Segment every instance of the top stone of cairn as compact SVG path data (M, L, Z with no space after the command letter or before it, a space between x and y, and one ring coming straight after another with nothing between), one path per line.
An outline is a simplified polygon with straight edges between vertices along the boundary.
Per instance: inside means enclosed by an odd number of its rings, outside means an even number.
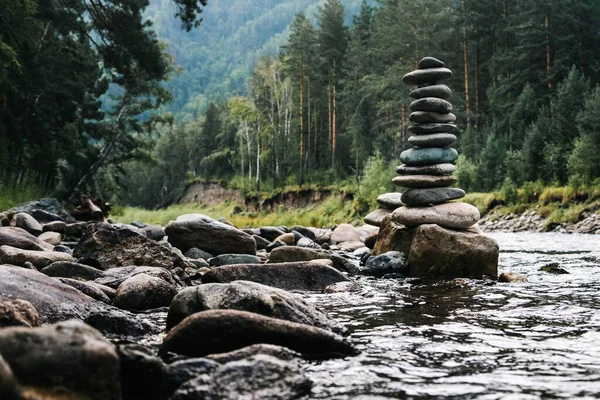
M421 86L422 85L432 85L440 81L448 79L452 76L452 71L444 67L445 65L442 61L432 57L425 57L418 63L418 69L407 74L402 78L402 82L407 85Z
M433 57L425 57L419 62L418 67L418 69L443 68L446 65L440 60Z

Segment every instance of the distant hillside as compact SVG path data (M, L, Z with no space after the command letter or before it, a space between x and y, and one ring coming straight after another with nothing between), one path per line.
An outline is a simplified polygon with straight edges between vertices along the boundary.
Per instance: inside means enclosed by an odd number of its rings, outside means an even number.
M154 27L159 37L166 42L180 72L165 85L172 91L174 97L173 102L167 109L173 112L179 120L194 118L199 112L205 109L209 101L246 93L246 80L258 59L265 54L277 54L279 47L286 42L288 35L288 28L297 12L302 11L313 18L323 0L210 0L202 15L204 20L200 27L188 32L182 30L179 20L174 18L174 10L168 0L151 0L146 15L154 21ZM362 0L341 0L346 8L346 20L349 25L354 14L358 13Z

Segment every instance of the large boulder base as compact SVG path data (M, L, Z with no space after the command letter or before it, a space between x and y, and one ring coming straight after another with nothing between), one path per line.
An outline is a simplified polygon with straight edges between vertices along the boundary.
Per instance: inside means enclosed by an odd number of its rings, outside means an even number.
M214 267L201 278L204 283L227 283L239 280L244 280L261 283L265 285L271 286L287 290L301 290L320 291L332 284L339 282L349 280L341 272L329 266L323 264L311 262L289 262L291 263L263 264L243 264Z
M79 321L68 321L59 324L37 328L8 328L0 330L0 352L21 384L48 389L63 387L72 392L74 398L84 398L94 400L121 400L121 394L119 374L119 359L114 345L105 340L99 332Z
M480 279L486 276L497 280L498 272L499 246L495 240L487 236L469 231L460 231L447 229L433 224L419 226L415 228L407 228L394 222L390 219L386 219L373 253L375 255L395 250L408 254L409 276L425 279L440 279L469 278Z
M179 217L174 221L170 222L165 229L170 243L184 252L188 251L191 248L195 247L215 255L231 253L256 255L256 243L252 236L232 226L217 221L203 214L187 214Z
M193 357L200 357L211 354L228 352L258 343L272 344L287 347L304 355L314 356L319 355L351 355L356 353L355 349L342 337L329 331L311 326L268 317L243 311L231 310L210 310L194 314L186 318L168 333L163 342L161 353L171 352Z

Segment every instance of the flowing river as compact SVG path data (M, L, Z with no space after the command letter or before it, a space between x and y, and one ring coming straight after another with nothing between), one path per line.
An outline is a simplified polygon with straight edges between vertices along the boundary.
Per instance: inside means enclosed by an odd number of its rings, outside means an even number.
M327 361L311 361L308 366L310 376L315 385L311 398L336 399L373 399L396 398L428 399L547 399L600 398L600 236L544 233L491 234L501 244L500 272L515 272L528 277L529 283L499 283L480 281L468 281L429 285L416 285L393 279L357 278L362 287L358 292L308 296L314 303L348 326L352 333L350 338L362 352L359 356ZM569 274L555 275L539 271L540 266L558 262Z

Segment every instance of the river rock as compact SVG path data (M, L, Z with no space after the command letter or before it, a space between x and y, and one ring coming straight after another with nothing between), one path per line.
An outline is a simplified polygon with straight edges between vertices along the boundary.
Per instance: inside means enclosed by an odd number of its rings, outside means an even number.
M244 264L216 267L213 268L203 276L202 281L205 283L228 283L237 280L244 280L261 283L265 285L271 286L287 290L301 290L320 291L330 284L349 280L342 273L331 267L319 264L313 264L309 262L291 262L287 263L255 264Z
M452 96L452 91L448 86L441 84L437 85L432 85L418 88L409 93L410 97L417 99L431 97L443 99L449 101Z
M314 249L318 250L322 249L321 245L306 237L304 237L297 241L296 245L297 247Z
M43 232L42 226L37 220L27 213L20 212L16 214L16 223L15 221L16 226L21 228L32 234L36 235L36 236Z
M36 213L39 209L47 214L57 215L60 220L67 222L74 222L74 218L65 210L57 199L51 198L43 198L38 201L34 201L22 204L8 210L8 214L15 214L21 212L29 214L38 219Z
M177 361L167 365L166 384L165 392L171 394L183 384L200 376L208 377L213 374L216 369L220 367L220 363L206 358L192 358Z
M70 286L78 290L84 294L94 299L102 302L106 304L111 304L112 302L106 293L92 282L81 282L83 281L67 278L57 278L60 282Z
M306 237L316 242L318 241L318 238L316 232L312 229L307 227L296 225L291 228L292 233L294 231L298 232L305 237Z
M453 107L451 103L445 100L439 98L433 97L426 97L415 100L411 103L409 107L411 112L420 111L429 112L444 113L448 113L452 111Z
M411 86L415 86L424 84L429 83L435 83L449 79L452 75L452 71L446 68L440 67L442 68L437 68L419 69L408 73L402 77L402 82L407 85Z
M36 268L41 269L54 262L61 261L74 261L73 257L68 254L60 252L25 250L16 248L9 246L0 246L0 264L11 264L20 266L27 262L31 262Z
M266 226L267 227L262 227L259 229L260 235L264 238L265 238L270 241L275 241L280 236L286 233L287 233L287 229L286 229L282 227L278 227Z
M458 154L456 150L452 148L412 148L401 153L400 157L400 161L411 166L416 166L432 164L454 163L458 157Z
M414 231L414 229L410 229L392 220L392 216L390 215L384 219L380 228L380 232L375 243L372 254L374 256L380 255L392 251L398 251L405 254L409 254L410 250L410 245Z
M266 355L257 355L249 358L228 363L218 368L212 376L202 375L186 382L178 388L170 400L209 399L235 400L240 399L259 399L282 400L302 398L310 393L312 383L296 362L286 361Z
M453 124L445 123L426 123L422 124L414 124L408 127L408 132L419 135L427 134L440 133L445 133L458 134L459 130L457 126Z
M331 260L334 268L340 271L344 271L352 274L357 272L357 267L350 261L331 251L320 249L313 249L294 246L285 246L274 249L270 254L268 263L272 264L292 262L296 262L309 261L323 259Z
M418 69L442 68L446 65L440 60L433 57L428 56L421 59L418 65Z
M161 279L170 284L175 284L172 274L169 271L163 268L155 267L141 267L132 266L128 267L115 268L105 271L101 277L96 279L95 283L107 286L116 290L120 285L120 284L129 278L140 274L144 274Z
M218 266L240 264L257 264L261 262L260 258L256 256L245 254L221 254L221 255L211 258L207 260L209 265L214 266Z
M401 187L410 188L431 188L446 187L454 185L457 181L455 176L449 175L442 175L438 176L430 175L405 175L403 176L398 176L393 179L393 183Z
M87 232L88 228L88 223L86 222L75 222L73 223L67 224L66 229L66 235L69 237L76 238L80 238Z
M79 321L67 321L56 325L33 328L8 328L0 330L0 352L19 381L24 385L47 389L65 388L73 393L73 398L84 398L94 400L121 400L121 392L119 370L119 359L114 345L109 342L95 329Z
M46 231L48 232L44 232L38 236L38 239L43 241L54 246L56 246L60 244L62 240L63 239L61 234L57 232Z
M193 247L186 251L184 254L186 257L196 259L202 259L207 260L214 257L213 255L207 252L197 248Z
M447 163L442 164L435 164L419 166L401 165L396 168L396 172L401 175L450 175L454 172L455 168L454 164Z
M99 263L104 270L108 269L129 266L142 266L161 267L167 269L193 267L190 263L186 261L178 254L167 247L124 226L120 226L103 223L89 224L88 230L75 248L73 253L75 257L95 262Z
M153 350L147 347L137 343L127 343L117 345L117 350L120 362L120 378L122 389L122 398L125 400L133 400L137 399L150 400L161 400L166 398L165 394L165 389L166 383L169 379L168 368L160 358L155 355Z
M414 111L409 116L409 120L414 123L422 124L431 123L451 123L456 121L456 116L451 113L444 113L425 111Z
M258 235L252 235L252 236L256 243L257 249L258 250L262 250L267 249L267 248L272 242Z
M277 345L287 347L304 355L323 355L327 354L348 355L355 354L354 348L340 336L327 330L311 326L269 317L244 311L232 310L209 310L193 314L186 318L173 328L164 339L161 351L175 353L193 357L200 357L210 354L227 352L260 343Z
M0 298L0 328L12 326L28 327L30 328L40 326L40 318L38 313L34 306L29 302L21 299L9 300Z
M382 223L384 218L389 215L393 212L393 209L378 209L368 214L364 219L364 221L368 224L375 226L380 227Z
M443 279L466 278L481 279L486 276L492 279L497 279L498 269L499 246L495 240L487 236L468 232L451 230L433 224L431 225L422 225L415 228L410 246L410 252L408 258L410 276L421 278Z
M267 344L257 344L245 347L240 349L225 353L207 355L205 360L209 360L214 361L220 364L223 364L248 358L259 354L271 356L283 360L290 361L295 360L301 357L300 354L285 347Z
M426 206L432 204L440 204L452 200L463 198L465 194L464 190L457 188L431 188L427 189L409 189L403 192L402 199L403 203L408 206Z
M21 389L10 367L0 353L0 399L7 400L21 400Z
M170 243L184 252L195 246L214 255L231 253L256 255L256 243L251 236L232 226L217 221L203 214L187 214L179 217L174 221L170 222L165 229Z
M0 246L5 245L26 250L47 251L52 251L53 246L37 238L21 228L8 226L6 227L0 227Z
M61 221L52 221L54 222L50 222L43 225L43 231L46 232L55 232L63 234L66 233L66 228L67 224L65 222Z
M411 227L426 224L435 224L452 229L467 229L477 223L480 218L480 214L477 208L469 204L460 202L455 202L426 207L402 207L395 210L392 216L393 220L400 224Z
M455 135L446 133L437 133L439 134L421 135L415 135L411 136L408 140L409 143L415 146L422 147L444 147L449 146L453 144L457 141L457 137Z
M172 300L177 293L177 289L173 286L161 279L142 273L129 278L118 286L114 303L119 308L131 310L146 310L169 306Z
M376 198L377 202L382 208L389 209L394 209L403 205L401 202L401 193L394 192L392 193L386 193L381 195Z
M58 277L76 279L87 281L88 280L93 280L103 276L103 271L97 269L87 265L66 261L57 261L40 270L43 273L52 277Z
M405 276L409 273L407 258L405 254L397 251L391 251L375 256L369 257L361 271L362 274L380 277L391 273L400 274Z
M331 239L338 243L343 242L356 241L360 241L361 237L359 231L353 226L349 224L341 224L335 228L332 234Z
M524 276L514 272L508 272L506 273L501 273L498 278L498 282L503 283L524 283L528 282L528 278Z
M222 309L246 311L278 319L310 325L340 333L345 333L345 328L307 302L299 295L287 292L283 290L248 281L236 281L228 284L210 283L184 289L177 294L171 303L167 319L167 331L190 315L203 311L214 309Z
M161 241L166 235L166 233L164 229L161 225L154 224L150 224L148 225L147 225L142 228L146 236L156 241Z

